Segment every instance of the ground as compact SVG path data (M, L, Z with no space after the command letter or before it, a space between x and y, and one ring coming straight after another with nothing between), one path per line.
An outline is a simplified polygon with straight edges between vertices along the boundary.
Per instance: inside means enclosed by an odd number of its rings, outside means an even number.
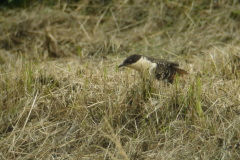
M186 1L150 1L146 0L102 1L87 0L76 3L60 1L52 6L35 2L32 7L24 8L5 9L1 11L0 22L0 95L0 159L140 159L240 159L240 88L240 60L239 47L240 3L236 1L219 0L213 1L204 0ZM131 69L116 67L130 54L140 54L169 60L180 63L181 68L187 70L189 74L183 77L178 77L172 85L164 82L155 81L153 86L149 89L147 84L139 78L139 74Z

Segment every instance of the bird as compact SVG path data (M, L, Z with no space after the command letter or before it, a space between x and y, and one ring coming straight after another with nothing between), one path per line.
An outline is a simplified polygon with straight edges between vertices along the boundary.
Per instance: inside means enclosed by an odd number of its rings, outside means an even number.
M186 74L188 74L188 72L184 70L179 68L179 63L175 62L171 62L167 60L163 59L158 59L151 57L135 54L133 54L125 59L118 67L118 68L123 67L128 67L137 70L140 74L140 75L143 79L145 74L147 78L152 77L156 78L158 80L165 80L170 83L173 83L173 81L177 74L181 75L182 76Z

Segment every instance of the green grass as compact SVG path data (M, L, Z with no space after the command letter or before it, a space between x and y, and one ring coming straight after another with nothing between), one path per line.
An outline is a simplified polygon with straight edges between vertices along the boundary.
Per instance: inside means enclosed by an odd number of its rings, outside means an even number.
M202 84L201 79L199 73L196 78L196 109L199 117L203 118L203 113L201 104L202 98Z

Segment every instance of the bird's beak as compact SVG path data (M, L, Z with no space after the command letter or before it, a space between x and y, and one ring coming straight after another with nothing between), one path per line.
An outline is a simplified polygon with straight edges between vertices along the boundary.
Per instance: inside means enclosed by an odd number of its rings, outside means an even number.
M118 68L125 66L125 64L123 63L119 65Z

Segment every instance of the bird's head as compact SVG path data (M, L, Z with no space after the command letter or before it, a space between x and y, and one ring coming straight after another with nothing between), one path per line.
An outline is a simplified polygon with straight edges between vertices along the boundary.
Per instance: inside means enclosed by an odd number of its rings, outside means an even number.
M141 55L137 55L136 54L132 55L125 59L122 64L119 65L118 68L125 66L127 67L131 67L132 68L134 64L135 64L140 60L142 56Z

